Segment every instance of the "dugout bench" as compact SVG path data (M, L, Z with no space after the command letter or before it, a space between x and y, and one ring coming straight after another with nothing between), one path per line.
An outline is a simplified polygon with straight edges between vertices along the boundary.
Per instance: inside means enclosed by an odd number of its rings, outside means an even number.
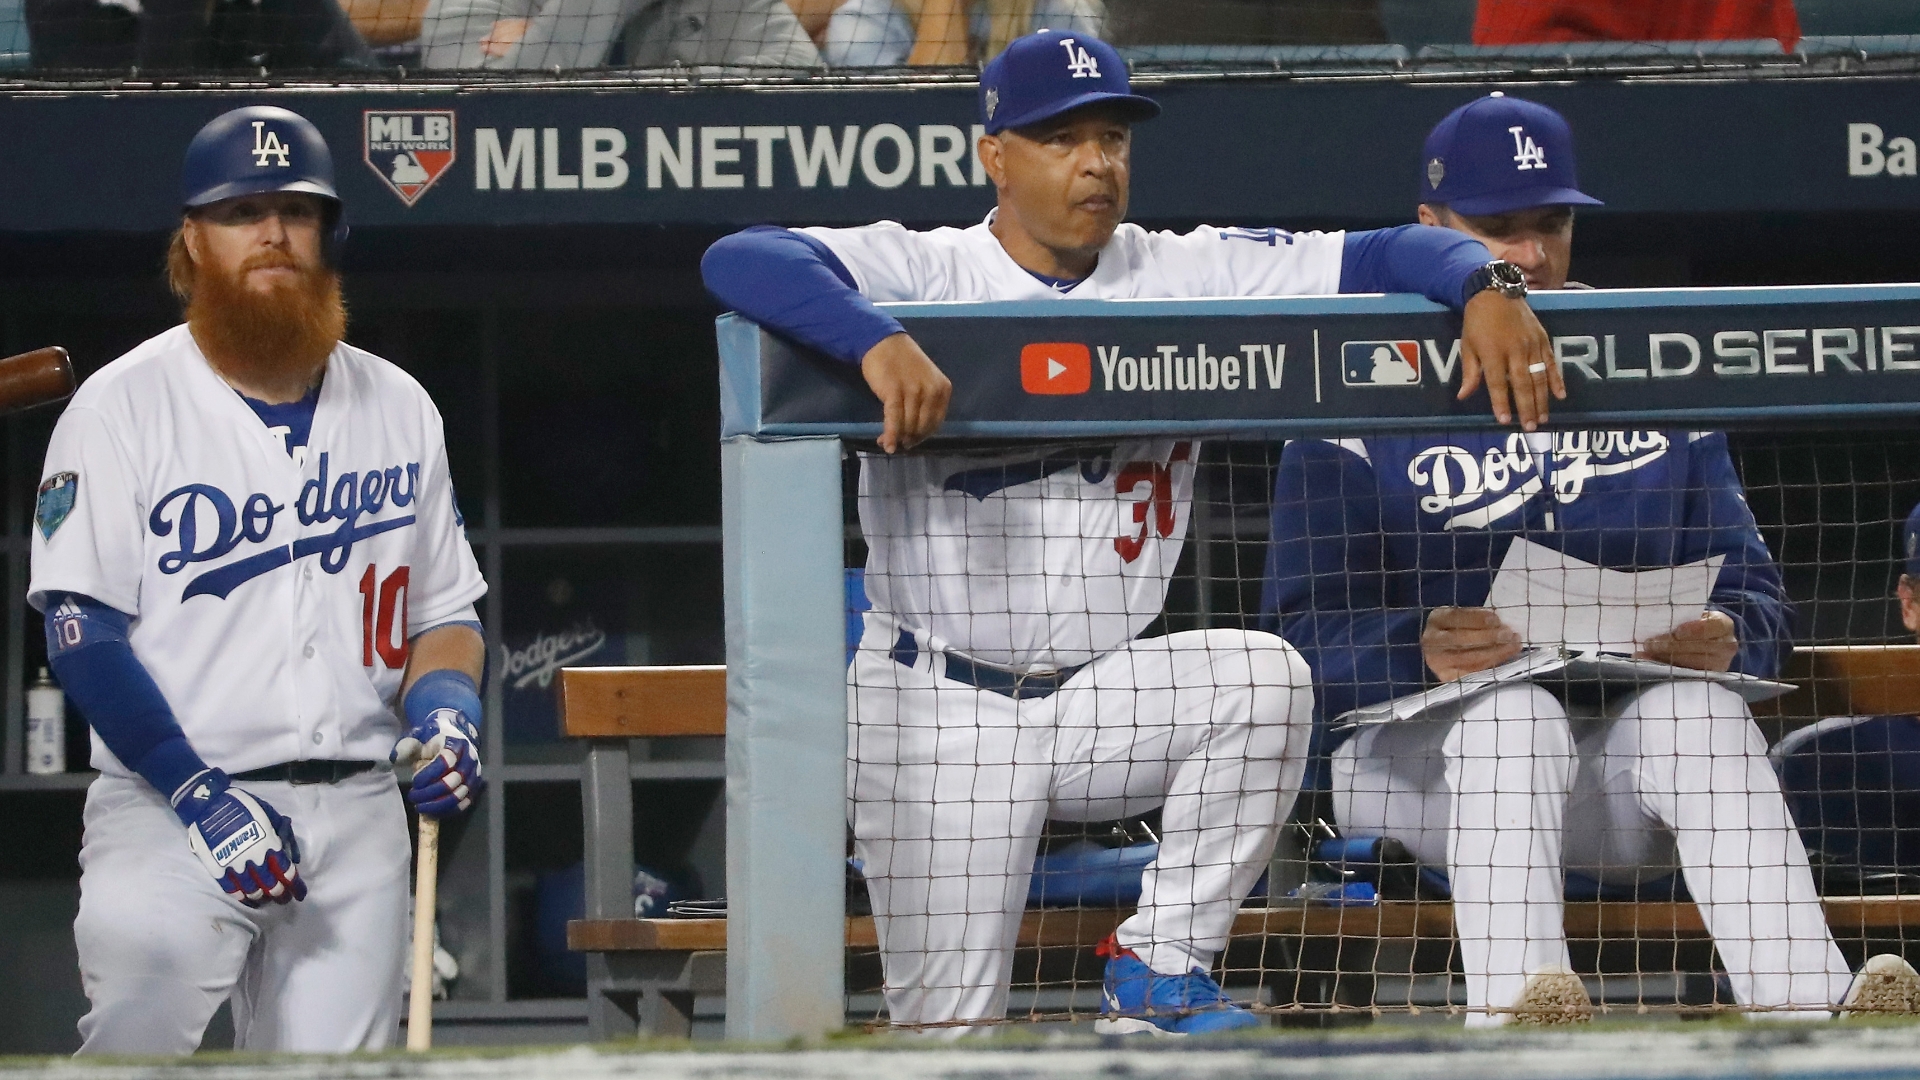
M629 739L725 735L726 703L725 667L563 668L555 684L562 731L588 743L582 775L586 886L584 918L568 923L568 948L586 954L589 1031L596 1042L634 1035L686 1037L691 1031L695 995L725 993L727 930L725 918L633 918L633 813ZM1771 744L1787 732L1825 716L1920 712L1920 645L1804 647L1791 654L1782 677L1800 689L1756 708L1756 720ZM1447 941L1452 937L1451 910L1445 902L1388 901L1372 906L1339 907L1313 903L1243 908L1234 921L1234 942L1290 942L1295 958L1313 942L1375 946L1389 940ZM1571 942L1671 942L1704 937L1704 928L1693 902L1602 901L1567 903L1564 923ZM1902 944L1907 927L1920 928L1920 896L1827 897L1825 904L1830 927L1841 941L1889 940ZM1017 947L1089 950L1131 913L1126 909L1060 909L1030 910L1022 920ZM846 946L858 952L878 949L872 918L853 917L846 920Z

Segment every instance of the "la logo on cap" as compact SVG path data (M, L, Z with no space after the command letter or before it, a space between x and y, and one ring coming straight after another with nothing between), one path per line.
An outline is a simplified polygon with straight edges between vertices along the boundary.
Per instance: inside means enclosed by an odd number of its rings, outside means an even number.
M1517 170L1522 171L1538 168L1543 169L1547 167L1546 157L1543 149L1538 146L1530 135L1525 134L1524 127L1517 125L1507 129L1513 137L1516 151L1514 158L1517 165Z
M1065 38L1059 43L1066 51L1068 68L1073 78L1100 78L1100 73L1097 61L1085 48L1077 45L1074 38Z
M1026 345L1021 351L1021 380L1023 389L1030 395L1065 395L1086 393L1091 387L1091 354L1088 345L1077 343L1037 343Z

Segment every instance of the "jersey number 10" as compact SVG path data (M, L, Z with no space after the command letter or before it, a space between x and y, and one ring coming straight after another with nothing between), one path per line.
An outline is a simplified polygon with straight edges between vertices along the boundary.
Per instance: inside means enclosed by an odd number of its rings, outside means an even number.
M387 669L398 670L404 668L409 654L409 643L406 637L409 567L398 567L376 586L377 574L375 566L369 564L359 584L362 597L363 645L363 665L372 668L376 652ZM398 626L398 640L395 635L396 611Z

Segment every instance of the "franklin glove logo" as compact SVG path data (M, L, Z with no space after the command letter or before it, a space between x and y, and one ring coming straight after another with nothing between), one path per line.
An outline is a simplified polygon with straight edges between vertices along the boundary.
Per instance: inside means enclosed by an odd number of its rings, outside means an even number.
M1077 343L1039 343L1026 345L1021 352L1021 380L1023 389L1031 395L1068 395L1085 393L1090 389L1092 376L1091 353L1088 345Z
M243 828L221 842L212 852L214 860L224 867L230 866L240 858L249 847L263 839L265 833L258 822L249 820Z

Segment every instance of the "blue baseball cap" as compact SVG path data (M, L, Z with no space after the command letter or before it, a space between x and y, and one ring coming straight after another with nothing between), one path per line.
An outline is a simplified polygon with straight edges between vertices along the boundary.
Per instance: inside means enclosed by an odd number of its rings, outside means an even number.
M1916 506L1906 519L1901 535L1902 553L1905 574L1920 582L1920 506Z
M1542 206L1605 204L1578 190L1572 135L1565 118L1549 107L1496 92L1454 110L1434 127L1425 141L1419 203L1444 204L1463 215L1489 215Z
M1122 107L1130 121L1151 119L1160 113L1160 106L1153 99L1131 93L1127 66L1113 46L1090 36L1042 30L1017 39L984 67L980 82L981 119L987 134L1030 125L1087 105L1110 102Z

